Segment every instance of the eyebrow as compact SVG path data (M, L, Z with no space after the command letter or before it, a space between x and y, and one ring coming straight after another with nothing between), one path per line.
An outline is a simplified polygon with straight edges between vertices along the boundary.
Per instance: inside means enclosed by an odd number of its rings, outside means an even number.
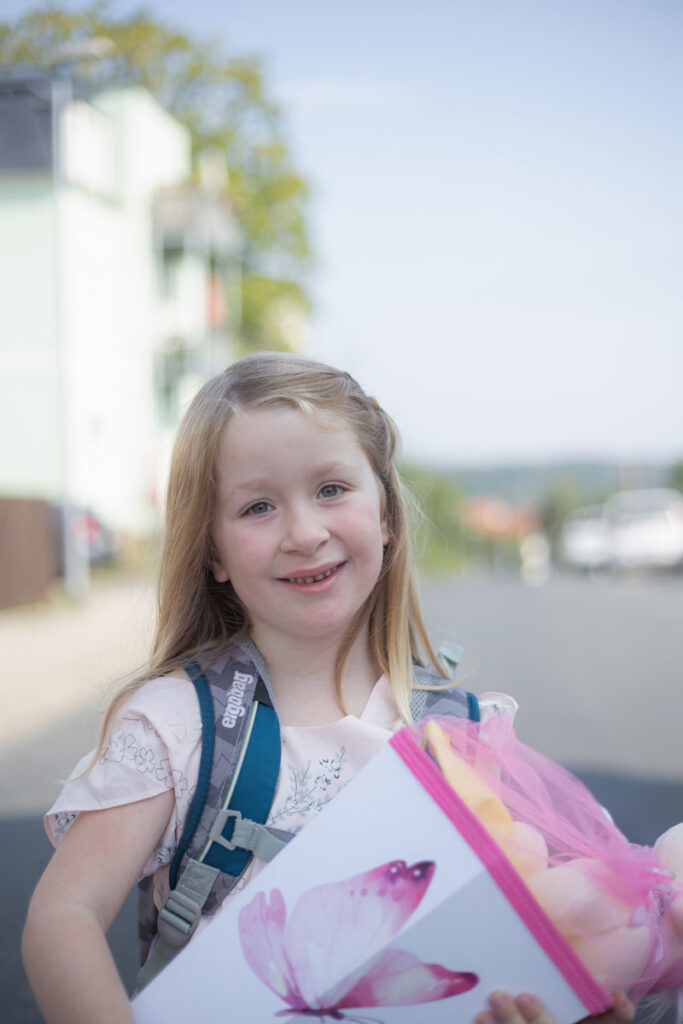
M313 478L322 478L339 475L346 476L355 471L352 463L337 460L337 461L322 463L312 467L309 475ZM260 476L233 483L228 483L227 489L231 494L250 493L261 491L267 491L271 485L271 481L269 477Z

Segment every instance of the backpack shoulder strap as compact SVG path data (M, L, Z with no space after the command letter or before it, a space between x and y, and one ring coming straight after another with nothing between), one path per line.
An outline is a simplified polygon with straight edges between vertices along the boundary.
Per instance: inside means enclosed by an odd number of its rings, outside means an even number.
M139 899L139 927L143 967L138 977L138 990L148 983L189 939L202 914L211 913L234 887L254 854L263 860L269 860L291 839L291 834L265 826L277 785L280 762L280 732L263 663L252 643L245 641L220 652L211 652L186 666L198 696L202 725L202 747L197 785L183 834L170 867L170 893L155 923L149 883L141 887ZM156 932L158 937L150 955L146 956Z
M207 707L211 700L209 724L203 726L203 757L208 763L209 755L204 744L204 735L213 746L209 781L200 792L201 774L185 831L171 866L170 884L173 889L186 860L191 857L218 869L229 877L222 893L213 893L203 912L210 913L236 883L254 853L262 859L270 859L270 849L281 849L282 843L270 842L270 833L263 828L276 790L280 764L280 736L278 720L268 689L248 650L239 644L222 653L220 658L204 659L202 665L190 665L188 670L193 677L201 706Z
M415 722L428 715L454 715L458 717L466 717L473 721L480 722L480 712L478 699L473 693L463 690L456 684L449 686L447 681L431 666L422 666L414 665L413 670L413 689L410 702L411 713ZM459 644L445 642L440 646L438 654L440 660L444 661L452 671L456 669L462 656L463 650ZM432 687L435 689L423 689L423 687Z

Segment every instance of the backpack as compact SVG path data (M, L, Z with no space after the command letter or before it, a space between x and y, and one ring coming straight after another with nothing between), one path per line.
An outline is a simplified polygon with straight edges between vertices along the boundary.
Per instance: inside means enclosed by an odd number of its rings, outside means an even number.
M184 830L170 866L169 893L164 906L158 913L153 901L153 877L141 880L138 895L138 929L142 967L137 978L137 993L184 947L202 916L213 913L239 881L253 855L268 862L292 839L294 834L265 825L278 783L281 753L280 730L265 663L254 643L246 636L221 650L205 652L200 661L190 661L185 667L198 695L202 726L202 743L197 783ZM411 713L416 721L428 714L451 714L479 721L479 705L474 695L456 687L438 691L415 689L411 696ZM413 675L414 686L443 686L444 679L434 669L415 665ZM454 669L462 653L456 645L441 646L438 656Z

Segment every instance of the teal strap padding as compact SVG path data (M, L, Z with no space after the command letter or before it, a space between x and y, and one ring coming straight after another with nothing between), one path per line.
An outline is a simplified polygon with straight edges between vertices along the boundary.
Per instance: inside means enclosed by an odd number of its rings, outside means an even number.
M202 744L198 777L195 791L184 830L170 866L169 879L170 889L175 888L182 859L190 845L203 812L210 783L213 763L215 730L213 700L209 683L198 662L190 662L184 667L193 682L199 702L202 728Z
M252 730L240 772L230 802L230 812L238 812L241 817L264 825L271 807L278 779L281 753L279 724L275 710L259 702ZM238 848L229 850L214 841L203 859L204 863L211 865L230 875L237 876L243 871L252 855L251 851ZM236 814L228 816L222 835L227 841L232 842Z
M479 704L476 695L466 690L466 694L468 706L468 716L471 721L479 722L481 719Z

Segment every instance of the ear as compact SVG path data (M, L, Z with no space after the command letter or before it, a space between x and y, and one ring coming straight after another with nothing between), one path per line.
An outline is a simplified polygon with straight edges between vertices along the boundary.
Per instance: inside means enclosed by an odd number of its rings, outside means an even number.
M389 523L388 504L389 504L385 487L381 482L378 476L375 477L379 495L380 525L382 544L385 549L390 540Z
M384 548L388 545L390 538L388 527L388 517L385 509L382 513L380 521L382 543Z
M208 566L214 577L216 583L226 583L229 579L229 574L222 562L218 551L212 537L209 544L208 559Z
M211 561L210 568L217 583L225 583L229 581L229 575L227 571L219 561Z

